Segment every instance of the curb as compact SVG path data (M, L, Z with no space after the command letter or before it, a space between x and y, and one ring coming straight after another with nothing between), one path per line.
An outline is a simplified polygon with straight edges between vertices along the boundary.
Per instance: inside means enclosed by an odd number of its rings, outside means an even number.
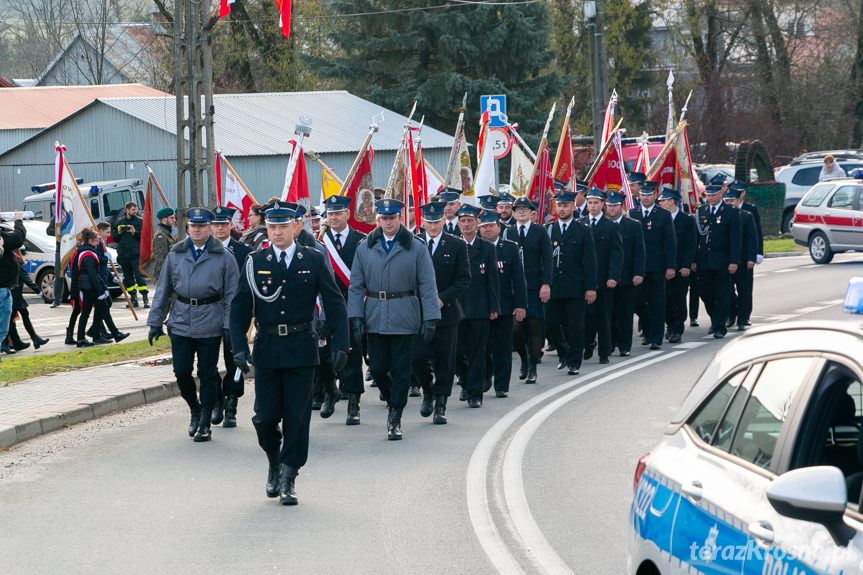
M776 252L772 253L764 254L764 259L771 258L787 257L796 256L804 256L808 254L808 252L804 250L803 251L791 252Z

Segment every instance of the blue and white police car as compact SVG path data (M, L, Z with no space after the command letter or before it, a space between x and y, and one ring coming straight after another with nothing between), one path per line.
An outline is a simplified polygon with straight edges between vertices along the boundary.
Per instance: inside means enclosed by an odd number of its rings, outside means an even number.
M629 517L628 573L642 575L689 573L722 574L733 573L783 575L863 573L863 515L860 510L863 474L863 325L843 322L808 322L782 324L752 330L722 348L704 371L656 447L639 461L634 479L634 496Z

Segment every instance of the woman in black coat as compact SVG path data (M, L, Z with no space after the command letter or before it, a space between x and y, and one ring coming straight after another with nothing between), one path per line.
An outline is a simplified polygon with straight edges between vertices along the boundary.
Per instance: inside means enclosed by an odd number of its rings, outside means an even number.
M28 305L23 295L23 286L25 284L37 293L41 293L39 286L35 284L24 269L24 260L17 250L14 257L19 266L19 285L11 290L12 298L12 308L13 314L17 314L31 338L35 349L49 342L48 338L41 338L35 331L35 329L29 317ZM29 344L22 341L17 331L16 322L12 321L9 327L8 346L17 351L28 348Z
M100 243L99 236L89 228L82 231L81 236L83 242L75 256L78 269L78 288L81 301L81 314L78 321L77 342L77 347L88 347L98 343L107 343L106 340L96 339L95 342L87 340L85 335L87 323L91 311L95 308L95 321L101 320L110 331L115 341L119 342L130 334L119 332L112 319L107 302L110 297L107 287L99 273L100 259L95 247Z

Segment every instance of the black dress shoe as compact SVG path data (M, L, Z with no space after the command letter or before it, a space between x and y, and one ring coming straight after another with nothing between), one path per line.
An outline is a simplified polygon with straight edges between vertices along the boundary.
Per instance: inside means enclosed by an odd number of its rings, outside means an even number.
M519 375L519 379L524 381L527 377L529 368L528 367L528 363L524 360L522 360L521 363Z
M468 393L466 389L462 388L460 393L459 396L459 401L467 401L468 397Z
M118 332L112 336L115 342L119 342L129 337L130 334L126 332Z
M446 411L447 396L443 395L437 395L435 398L434 411L433 424L440 425L447 424L447 419L445 415Z
M360 394L355 394L349 394L346 421L346 425L360 425Z
M528 374L527 378L525 382L527 384L535 384L537 381L537 368L535 363L531 363L529 367Z
M729 316L729 317L726 322L725 327L732 327L736 322L736 316Z
M16 351L21 351L30 347L30 343L21 341L17 341L19 342L13 344L13 349Z
M419 387L417 386L410 386L409 391L409 397L420 397L421 393Z
M295 490L295 480L298 473L297 469L288 467L282 463L281 468L281 475L279 493L279 501L281 505L297 505L298 501Z
M333 415L335 408L335 403L337 400L334 393L328 391L326 394L320 410L320 417L326 419Z
M641 343L641 345L648 345L648 339L645 337L643 337Z
M365 381L372 381L373 378L369 367L366 371L365 374Z
M716 330L715 329L712 325L708 330L708 335L714 334Z
M38 336L33 339L33 341L34 349L38 349L49 342L49 338L42 338Z
M661 349L661 345L659 344L651 344L649 349L652 350L659 350Z
M235 428L237 424L236 418L238 402L238 398L234 396L227 396L225 402L225 411L224 420L222 424L224 428Z
M2 351L2 353L5 353L10 355L15 354L15 351L12 349L4 342L5 343L0 344L0 351Z
M738 324L737 329L737 331L745 331L746 327L746 326L742 324Z
M562 359L558 361L557 368L559 370L561 370L567 367L566 366L565 360Z
M678 334L674 334L668 339L669 343L675 344L681 342L682 336Z
M112 343L112 340L108 340L104 339L100 336L97 337L93 339L93 344L96 345L103 345Z
M622 357L626 357L630 356L630 351L620 351L618 355Z
M590 359L593 355L593 348L589 345L584 351L583 355L583 359L586 360Z
M579 373L579 368L574 367L570 367L568 370L567 374L570 375L578 375Z
M319 410L322 408L323 402L322 400L314 399L313 398L312 407L311 405L312 410Z
M434 409L431 395L424 395L421 405L420 413L421 417L429 417L432 413Z
M476 398L472 398L468 400L468 406L471 408L478 408L482 407L482 402L480 399Z
M609 358L607 357L600 357L599 359L599 363L602 364L609 364L610 362Z
M266 489L266 494L268 498L273 498L278 497L280 488L281 472L281 465L279 461L279 451L273 451L271 452L267 452L268 462L269 462Z
M76 346L80 348L85 347L91 347L95 345L94 343L90 341L85 338L86 339L79 340L76 345Z
M721 331L717 331L713 333L713 337L716 339L721 339L725 337L726 333L727 332Z
M508 393L505 391L496 391L496 397L499 398L504 398L508 397Z
M211 410L206 410L202 409L200 418L198 428L193 438L193 442L206 442L211 440L211 420L212 414Z
M224 405L223 400L220 399L216 404L212 412L211 419L211 425L219 425L224 419Z
M751 327L752 323L748 320L744 322L745 327Z
M188 433L189 437L193 437L197 430L199 424L200 414L200 410L193 410L191 414L190 422L188 428Z
M696 319L692 319L690 322L690 327L699 327L699 324L697 320Z
M389 406L388 411L387 428L388 436L388 440L402 440L401 421L401 410Z

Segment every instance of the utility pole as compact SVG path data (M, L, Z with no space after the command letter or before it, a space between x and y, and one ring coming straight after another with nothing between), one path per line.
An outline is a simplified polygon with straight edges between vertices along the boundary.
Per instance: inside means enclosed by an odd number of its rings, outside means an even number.
M216 205L214 171L214 154L212 74L213 76L210 29L215 22L209 10L209 3L202 0L175 0L174 36L175 76L175 89L177 124L177 216L182 220L187 206ZM188 183L189 204L186 204L186 187Z
M602 145L600 141L602 132L602 125L604 117L607 80L606 75L606 59L604 41L604 11L603 0L590 0L584 4L584 17L593 33L592 52L593 104L591 108L592 112L593 135L594 141L594 154L598 153Z

